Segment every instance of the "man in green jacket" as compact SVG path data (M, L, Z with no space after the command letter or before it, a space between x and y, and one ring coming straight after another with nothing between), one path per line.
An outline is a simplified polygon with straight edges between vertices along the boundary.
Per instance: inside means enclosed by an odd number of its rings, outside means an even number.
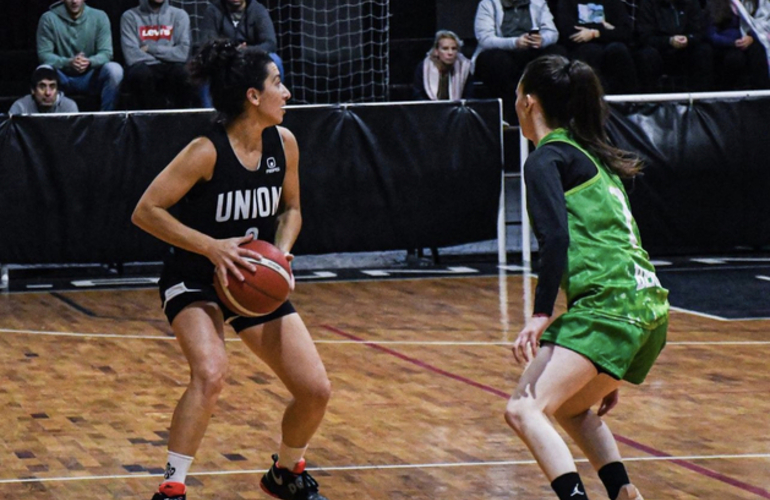
M37 51L40 62L54 67L58 72L61 89L71 94L78 93L101 96L101 110L114 110L124 69L117 63L111 61L113 52L110 22L105 12L85 6L85 0L63 0L53 4L48 11L41 16L37 31Z

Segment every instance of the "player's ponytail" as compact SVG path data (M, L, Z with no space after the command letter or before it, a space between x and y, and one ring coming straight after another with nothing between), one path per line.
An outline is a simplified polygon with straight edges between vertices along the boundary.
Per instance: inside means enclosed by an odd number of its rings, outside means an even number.
M591 67L582 61L570 61L561 56L543 56L529 63L522 77L521 83L524 93L537 95L543 109L547 124L552 128L565 127L575 140L590 152L603 164L622 177L634 177L641 169L641 163L638 158L611 145L605 131L604 126L608 113L601 84Z
M246 98L246 91L250 88L255 88L260 91L264 91L264 82L269 73L268 66L273 61L268 54L261 50L253 48L240 48L230 40L221 39L211 41L205 44L190 63L190 73L193 79L201 83L209 83L213 105L225 121L231 121L237 117L243 112Z

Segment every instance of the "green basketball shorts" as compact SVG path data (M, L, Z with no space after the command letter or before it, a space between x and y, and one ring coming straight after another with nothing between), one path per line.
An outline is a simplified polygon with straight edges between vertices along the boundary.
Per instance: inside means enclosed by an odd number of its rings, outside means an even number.
M668 317L651 330L631 323L585 311L569 311L556 319L543 334L541 341L555 344L571 350L583 355L609 374L620 380L624 380L634 384L642 383L665 345L668 322Z

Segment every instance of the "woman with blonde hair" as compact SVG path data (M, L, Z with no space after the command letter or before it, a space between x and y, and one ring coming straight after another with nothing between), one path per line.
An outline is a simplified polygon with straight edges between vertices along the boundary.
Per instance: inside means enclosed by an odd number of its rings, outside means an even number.
M454 32L447 30L440 30L436 34L433 46L424 59L418 66L415 73L414 88L414 98L418 100L455 100L471 98L473 93L473 83L471 61L460 52L463 42Z

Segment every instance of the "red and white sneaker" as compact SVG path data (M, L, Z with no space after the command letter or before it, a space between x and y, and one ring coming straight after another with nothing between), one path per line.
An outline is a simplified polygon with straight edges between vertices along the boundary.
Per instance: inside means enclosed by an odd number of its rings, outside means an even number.
M152 500L186 500L186 487L184 483L174 482L167 482L159 485L159 490L152 498Z

